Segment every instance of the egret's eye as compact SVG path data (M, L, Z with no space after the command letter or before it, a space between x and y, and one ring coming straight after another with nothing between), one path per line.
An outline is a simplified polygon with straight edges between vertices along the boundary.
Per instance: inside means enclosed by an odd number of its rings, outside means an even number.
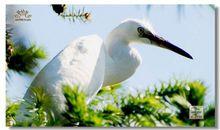
M145 32L144 28L140 27L138 27L137 30L139 34L140 38L141 37L145 34Z

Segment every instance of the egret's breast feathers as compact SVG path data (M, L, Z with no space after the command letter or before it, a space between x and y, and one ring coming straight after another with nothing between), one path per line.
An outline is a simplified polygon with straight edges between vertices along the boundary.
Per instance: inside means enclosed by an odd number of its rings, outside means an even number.
M104 86L108 85L112 85L118 83L119 83L127 79L132 76L135 72L137 68L141 63L141 57L135 48L131 48L128 46L121 46L121 48L117 50L121 52L116 52L110 56L107 52L106 57L106 64L105 75ZM115 56L117 58L112 58L111 56Z

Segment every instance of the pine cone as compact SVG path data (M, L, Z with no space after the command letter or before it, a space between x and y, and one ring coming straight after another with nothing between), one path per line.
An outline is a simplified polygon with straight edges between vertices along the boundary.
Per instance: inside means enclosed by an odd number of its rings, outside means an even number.
M91 14L89 13L85 13L84 16L86 20L91 20Z
M14 51L14 47L12 42L11 39L6 39L6 59L7 65L10 61L10 59Z
M66 5L64 4L52 4L52 7L55 12L59 15L64 12L64 11L66 7Z

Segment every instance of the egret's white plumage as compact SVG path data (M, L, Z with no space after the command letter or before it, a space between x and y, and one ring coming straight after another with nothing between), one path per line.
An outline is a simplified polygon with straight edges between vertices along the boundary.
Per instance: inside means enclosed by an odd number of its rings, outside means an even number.
M67 84L73 86L75 85L80 86L78 90L84 91L88 97L92 97L95 93L96 94L102 85L104 80L105 62L105 58L104 45L102 40L99 36L95 35L91 35L83 37L77 39L72 42L51 60L39 73L35 78L31 84L24 97L24 99L29 100L32 94L32 90L31 92L32 87L42 87L46 88L46 93L51 96L52 96L53 104L59 104L54 107L55 111L60 111L64 110L64 102L64 97L62 93L62 85Z
M116 83L119 83L127 79L132 76L141 62L141 57L136 49L130 45L134 43L139 43L150 44L162 47L171 50L189 58L193 58L190 55L181 49L171 44L160 37L157 36L150 25L140 21L136 20L126 20L114 29L112 31L103 42L99 36L93 35L82 37L77 39L72 42L50 61L40 72L33 81L31 85L27 91L24 97L25 100L31 100L31 96L34 95L30 88L39 87L43 87L46 93L52 97L52 106L45 109L54 111L59 114L60 112L64 110L64 105L65 99L61 92L62 88L62 84L77 85L87 96L88 102L97 93L102 86L112 85ZM23 108L24 111L24 105Z

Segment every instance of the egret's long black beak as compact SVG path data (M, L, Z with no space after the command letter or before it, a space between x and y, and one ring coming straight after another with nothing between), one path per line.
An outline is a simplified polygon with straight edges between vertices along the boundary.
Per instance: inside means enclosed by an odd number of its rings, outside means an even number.
M141 36L147 38L154 44L163 48L165 48L177 53L190 59L193 59L193 57L185 51L182 49L172 44L168 41L167 41L161 37L158 36L148 32L149 33L145 33L145 34Z

